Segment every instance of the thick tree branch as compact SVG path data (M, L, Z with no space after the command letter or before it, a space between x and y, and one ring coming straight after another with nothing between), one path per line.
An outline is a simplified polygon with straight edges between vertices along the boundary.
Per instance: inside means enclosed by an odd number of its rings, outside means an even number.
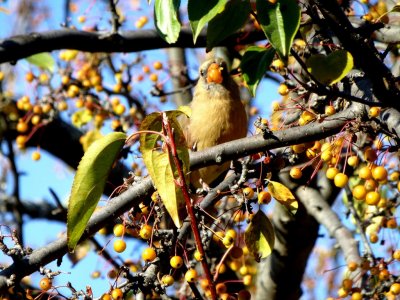
M72 49L89 52L104 52L108 53L123 52L136 52L146 50L158 49L174 47L193 48L200 48L206 46L206 36L203 32L197 40L196 46L193 42L192 32L188 29L183 29L180 34L178 41L173 44L169 44L162 39L155 30L145 30L127 31L116 34L111 34L108 32L91 32L66 29L55 30L38 33L32 33L28 35L21 35L8 38L0 42L0 63L9 62L15 63L20 59L42 52L50 52L55 50L68 49ZM223 41L222 44L228 46L233 46L239 44L246 44L265 39L265 35L262 32L254 31L247 34L235 34Z

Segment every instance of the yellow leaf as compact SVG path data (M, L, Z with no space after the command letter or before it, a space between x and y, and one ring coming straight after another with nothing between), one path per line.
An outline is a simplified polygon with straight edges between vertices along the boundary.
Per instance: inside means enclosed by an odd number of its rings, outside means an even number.
M266 215L260 210L254 215L251 221L245 232L245 243L250 252L252 253L258 263L261 258L264 258L270 255L274 246L275 239L275 235L273 227L270 221Z
M291 191L284 185L278 182L273 181L269 181L268 185L267 186L268 190L273 197L281 204L285 206L292 214L296 214L298 207L298 203L295 198Z
M79 139L83 147L83 150L86 152L90 145L94 142L102 137L104 137L103 136L99 130L95 129L96 130L91 130L89 131Z

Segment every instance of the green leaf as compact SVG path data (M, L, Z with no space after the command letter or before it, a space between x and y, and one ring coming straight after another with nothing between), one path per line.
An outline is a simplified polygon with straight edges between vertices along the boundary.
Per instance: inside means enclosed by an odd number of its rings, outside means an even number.
M245 232L245 243L250 252L252 253L258 263L261 258L264 258L270 255L274 246L275 239L275 235L273 227L270 221L266 215L260 210L253 216L253 217Z
M197 39L197 38L204 26L211 20L219 13L223 11L228 0L209 0L205 1L193 0L188 0L188 15L190 24L193 34L193 40L195 44Z
M163 39L170 44L175 43L179 37L181 26L178 15L180 3L180 0L155 0L154 13L155 25L158 32Z
M248 19L251 8L250 2L246 0L232 0L227 3L225 8L222 12L217 15L209 22L207 30L207 50L210 50L223 40L240 29L244 25Z
M160 134L152 133L142 133L140 136L140 150L142 154L144 162L165 207L172 219L174 223L178 228L182 226L182 214L184 211L185 203L182 192L176 182L179 176L171 155L166 149L162 143L164 142ZM174 131L174 139L177 151L178 157L182 164L183 172L185 175L185 185L189 178L189 153L184 135L177 119L177 117L185 112L179 110L165 112L170 124ZM162 113L155 112L145 117L139 130L144 131L149 131L162 132Z
M354 64L352 55L348 51L344 50L338 50L331 53L328 56L320 54L312 55L306 62L308 72L310 72L320 83L331 85L338 82L346 76L352 69Z
M244 79L249 89L253 96L255 95L258 84L265 74L269 65L270 65L273 59L276 51L272 48L266 49L262 47L254 46L248 47L243 57L240 66Z
M52 72L54 71L55 62L53 58L49 53L45 52L41 53L40 53L27 57L26 59L28 62L41 68L49 71Z
M296 33L300 25L301 12L296 0L280 0L273 4L265 0L257 0L256 4L258 20L265 34L272 45L277 51L281 58L286 58L288 55Z
M80 162L74 179L68 205L67 224L67 228L68 250L73 251L80 239L90 218L94 211L103 192L107 178L113 164L125 142L126 137L125 133L115 132L107 135L93 143L85 153Z
M298 207L298 203L295 198L291 191L284 185L278 182L272 181L269 180L269 182L267 186L268 190L273 197L281 204L285 207L293 214L297 212Z

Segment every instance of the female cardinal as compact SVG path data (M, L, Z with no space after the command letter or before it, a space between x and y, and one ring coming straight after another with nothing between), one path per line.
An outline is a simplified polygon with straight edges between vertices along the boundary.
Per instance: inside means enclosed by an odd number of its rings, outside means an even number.
M185 133L188 144L192 149L199 151L222 143L241 138L246 136L247 132L247 116L243 105L240 99L239 87L230 76L225 61L219 58L213 58L204 62L199 69L199 79L194 91L194 95L191 105L191 116L185 129ZM190 173L190 182L196 187L201 187L201 183L209 184L215 180L220 175L229 168L230 163L228 162L221 165L205 167Z

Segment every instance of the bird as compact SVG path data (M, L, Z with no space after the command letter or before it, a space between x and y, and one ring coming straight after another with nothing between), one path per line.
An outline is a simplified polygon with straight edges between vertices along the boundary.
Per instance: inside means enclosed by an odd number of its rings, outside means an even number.
M184 133L189 147L195 151L200 151L226 142L245 137L247 133L248 124L246 110L240 98L240 92L239 87L230 75L226 62L222 59L218 57L212 57L201 64L199 71L199 79L194 89L193 98L190 104L191 110L191 115L184 127ZM204 167L190 173L190 183L197 188L208 186L230 167L230 161L223 164Z

